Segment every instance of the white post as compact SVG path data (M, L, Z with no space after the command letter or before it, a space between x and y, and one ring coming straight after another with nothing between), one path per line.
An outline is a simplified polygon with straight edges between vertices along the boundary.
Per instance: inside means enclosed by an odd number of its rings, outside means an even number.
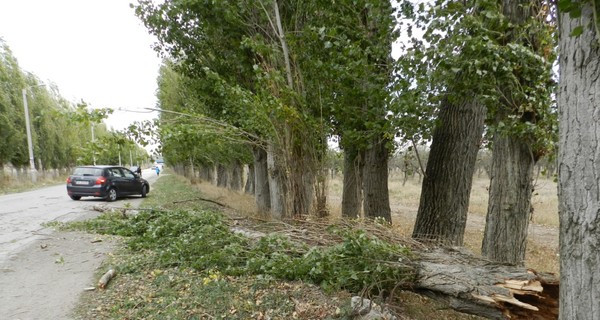
M23 88L22 92L24 107L25 119L27 138L29 157L30 171L32 182L35 183L37 178L34 157L31 131L30 124L30 120L27 99L27 88Z
M92 145L93 164L94 166L96 165L95 148L94 141L95 143L94 127L94 123L91 123L91 135L93 147Z

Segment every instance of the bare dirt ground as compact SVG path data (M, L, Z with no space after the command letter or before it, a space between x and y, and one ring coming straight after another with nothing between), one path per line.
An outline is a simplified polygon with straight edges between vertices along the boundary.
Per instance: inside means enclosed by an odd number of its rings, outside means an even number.
M0 270L0 287L2 291L0 307L0 318L7 319L71 319L70 314L78 301L80 295L85 293L85 288L94 287L97 281L93 276L102 262L113 249L114 243L108 238L77 232L55 232L49 228L41 230L42 237L32 242L17 255L12 255Z

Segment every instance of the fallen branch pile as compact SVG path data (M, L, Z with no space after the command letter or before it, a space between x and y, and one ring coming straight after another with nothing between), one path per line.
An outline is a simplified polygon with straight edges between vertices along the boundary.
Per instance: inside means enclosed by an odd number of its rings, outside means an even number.
M436 247L429 247L413 240L400 236L391 228L363 221L338 221L334 225L362 229L384 241L410 247L416 256L412 261L407 262L416 272L416 277L410 290L444 301L452 308L458 311L481 316L492 319L558 319L558 304L559 280L555 274L540 273L523 267L497 264L473 255L464 249ZM283 234L293 240L317 246L331 245L340 241L337 236L323 231L334 224L328 221L317 220L309 221L260 221L256 219L238 219L232 219L238 231L243 225L253 230L258 230L265 234L274 232Z

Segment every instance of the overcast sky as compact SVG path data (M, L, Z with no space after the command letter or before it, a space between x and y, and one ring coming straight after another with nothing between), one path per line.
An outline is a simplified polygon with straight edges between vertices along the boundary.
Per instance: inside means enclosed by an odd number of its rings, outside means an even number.
M156 82L160 60L151 47L155 37L150 36L129 5L132 0L0 0L0 37L4 39L18 61L21 68L38 76L42 81L56 83L62 96L73 102L84 101L96 108L108 107L138 110L156 106ZM108 121L109 126L119 130L136 120L152 119L156 114L147 114L116 111Z

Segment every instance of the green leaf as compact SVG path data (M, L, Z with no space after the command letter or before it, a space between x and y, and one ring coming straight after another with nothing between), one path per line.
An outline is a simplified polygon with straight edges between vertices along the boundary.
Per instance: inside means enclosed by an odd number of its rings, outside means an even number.
M559 0L557 4L558 8L560 11L569 12L572 8L574 4L573 4L572 0Z
M569 13L570 18L575 19L581 17L582 11L581 7L579 6L574 6L571 8L572 9L568 11Z
M569 36L576 37L580 36L583 32L583 26L578 26L574 28Z

